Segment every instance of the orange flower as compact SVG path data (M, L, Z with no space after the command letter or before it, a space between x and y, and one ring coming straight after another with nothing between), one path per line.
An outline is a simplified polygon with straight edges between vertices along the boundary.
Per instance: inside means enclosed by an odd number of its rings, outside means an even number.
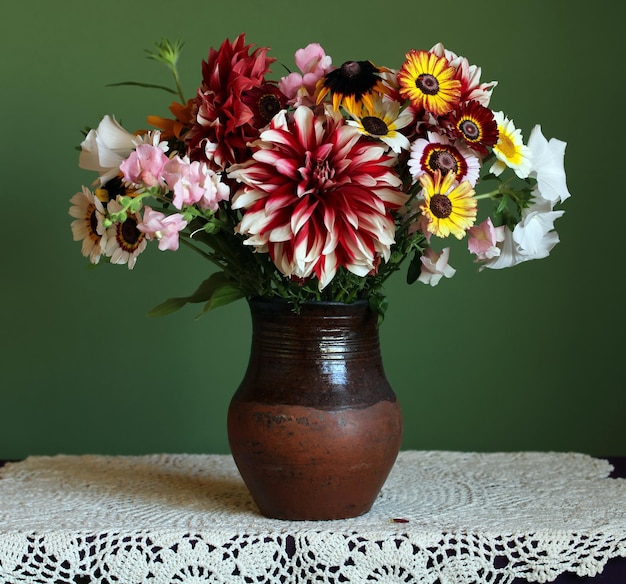
M166 140L171 138L175 138L181 140L185 132L191 127L193 118L192 113L192 108L193 100L188 100L185 105L173 101L169 108L170 112L174 115L174 119L163 118L158 116L148 116L147 120L150 125L162 130L162 139Z

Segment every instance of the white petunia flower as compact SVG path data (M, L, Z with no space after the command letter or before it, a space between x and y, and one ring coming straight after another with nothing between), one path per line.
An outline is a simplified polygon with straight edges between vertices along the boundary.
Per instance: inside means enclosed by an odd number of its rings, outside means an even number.
M545 202L541 201L529 206L522 214L522 219L511 231L508 227L504 229L504 239L498 246L501 250L500 255L485 263L481 268L500 269L510 267L526 261L546 258L559 241L559 237L554 228L554 221L563 215L565 211L553 211Z
M564 161L566 142L553 138L548 141L543 135L539 124L532 129L528 142L528 146L532 152L532 169L529 176L537 180L537 188L539 196L552 204L561 203L571 196L567 188Z
M81 144L81 153L79 157L79 166L84 169L98 172L101 186L119 174L119 166L131 153L142 140L136 136L127 131L111 116L105 115L96 129L91 129Z

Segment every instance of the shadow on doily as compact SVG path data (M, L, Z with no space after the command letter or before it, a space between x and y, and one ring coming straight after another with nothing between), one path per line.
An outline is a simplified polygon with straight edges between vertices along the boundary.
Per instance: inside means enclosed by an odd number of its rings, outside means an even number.
M160 514L160 520L167 520L168 515L180 522L181 514L206 513L219 514L258 513L257 508L238 473L227 457L217 457L220 464L215 464L216 456L191 455L171 456L164 455L142 456L61 456L52 457L55 461L50 470L63 483L59 485L67 493L73 493L76 502L83 501L91 506L106 502L106 508L116 504L121 511L145 514L152 512Z

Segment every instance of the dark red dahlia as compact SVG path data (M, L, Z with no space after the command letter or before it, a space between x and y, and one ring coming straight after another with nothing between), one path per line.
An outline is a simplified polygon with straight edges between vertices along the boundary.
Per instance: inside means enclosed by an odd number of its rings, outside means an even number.
M253 45L245 44L245 35L241 34L231 43L228 39L224 41L218 50L211 49L207 60L202 62L202 71L203 79L194 102L196 113L192 127L185 137L192 159L209 161L217 169L224 169L234 163L241 162L248 156L248 143L256 139L259 133L257 111L249 105L249 95L266 84L265 75L270 71L269 66L276 60L267 56L268 48L253 48Z

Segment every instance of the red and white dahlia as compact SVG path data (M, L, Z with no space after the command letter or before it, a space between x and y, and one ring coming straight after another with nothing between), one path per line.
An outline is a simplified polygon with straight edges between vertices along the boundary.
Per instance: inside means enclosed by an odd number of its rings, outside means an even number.
M320 291L329 284L340 266L361 277L374 272L381 259L387 261L395 239L395 223L392 212L399 209L409 197L401 191L401 181L392 168L397 158L387 153L385 144L362 139L358 129L347 125L341 115L328 109L326 114L316 115L309 107L299 106L292 115L284 111L278 114L253 146L252 160L231 167L228 176L243 184L232 200L232 208L245 210L236 231L248 236L245 242L260 252L268 252L278 269L287 276L307 279L314 276L318 278Z

